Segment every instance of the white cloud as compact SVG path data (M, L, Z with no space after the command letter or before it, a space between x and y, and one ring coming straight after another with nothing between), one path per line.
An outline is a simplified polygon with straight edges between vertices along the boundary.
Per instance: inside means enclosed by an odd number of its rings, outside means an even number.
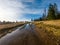
M0 0L0 20L3 21L3 20L8 21L17 21L15 20L19 21L26 20L29 20L25 18L24 15L21 15L26 13L33 14L42 14L43 10L42 9L40 10L33 10L27 9L25 5L23 5L21 1L23 0L20 1L21 0ZM26 2L34 2L34 0L24 0ZM22 18L21 19L21 17L22 17Z
M3 21L3 20L10 21L15 21L19 19L17 19L18 15L21 15L22 13L22 9L24 8L21 2L16 1L12 0L0 0L0 20Z
M36 0L23 0L21 1L28 2L34 2Z

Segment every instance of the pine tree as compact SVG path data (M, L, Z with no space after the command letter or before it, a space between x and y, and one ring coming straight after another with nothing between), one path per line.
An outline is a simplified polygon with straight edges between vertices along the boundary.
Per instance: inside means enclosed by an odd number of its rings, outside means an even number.
M55 11L56 19L60 19L60 11L58 11L57 5L58 4L54 3L54 7Z
M46 20L46 9L44 9L44 12L42 16L42 20Z
M49 20L56 19L55 13L55 9L54 5L50 4L49 6L47 18Z
M58 12L57 19L60 19L60 12Z
M46 18L46 16L43 12L42 20L45 20Z
M54 9L56 18L57 18L58 12L57 4L55 2L54 5Z

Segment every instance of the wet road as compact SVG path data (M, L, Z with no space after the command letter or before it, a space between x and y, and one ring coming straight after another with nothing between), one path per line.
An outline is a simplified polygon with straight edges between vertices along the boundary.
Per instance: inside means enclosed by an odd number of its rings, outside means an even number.
M34 32L34 28L35 28L33 24L26 24L22 27L20 27L11 33L9 33L0 39L0 45L41 45L41 43L37 35L36 34L35 30Z

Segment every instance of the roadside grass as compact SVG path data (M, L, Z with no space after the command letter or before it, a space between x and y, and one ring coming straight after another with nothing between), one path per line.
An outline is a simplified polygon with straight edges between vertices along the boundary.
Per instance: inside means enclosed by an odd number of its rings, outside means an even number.
M0 25L0 30L1 30L14 27L20 25L24 23L10 23L12 24L8 24Z
M34 22L34 23L38 29L38 31L40 34L41 37L43 34L42 40L43 38L43 43L45 41L46 42L47 41L46 45L56 45L60 45L60 20L54 20L50 21L38 21ZM42 30L42 31L41 32L41 30ZM54 43L55 43L56 44L54 44Z
M0 25L0 38L7 34L7 33L11 33L13 31L18 27L24 25L24 23L18 22L17 23L13 23L9 24Z

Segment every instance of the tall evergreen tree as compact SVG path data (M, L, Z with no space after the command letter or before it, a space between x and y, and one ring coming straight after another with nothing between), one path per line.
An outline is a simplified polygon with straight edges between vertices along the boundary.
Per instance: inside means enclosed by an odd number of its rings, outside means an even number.
M57 18L58 12L57 4L55 2L54 5L54 9L56 18Z
M56 19L60 19L60 11L58 11L57 5L58 4L54 3L54 7L55 11Z
M49 20L56 19L55 13L55 9L54 5L50 4L49 6L47 18Z
M43 12L42 19L42 20L46 20L46 16Z
M42 16L42 20L46 20L46 9L45 7L44 12Z
M60 19L60 12L58 12L57 19Z

